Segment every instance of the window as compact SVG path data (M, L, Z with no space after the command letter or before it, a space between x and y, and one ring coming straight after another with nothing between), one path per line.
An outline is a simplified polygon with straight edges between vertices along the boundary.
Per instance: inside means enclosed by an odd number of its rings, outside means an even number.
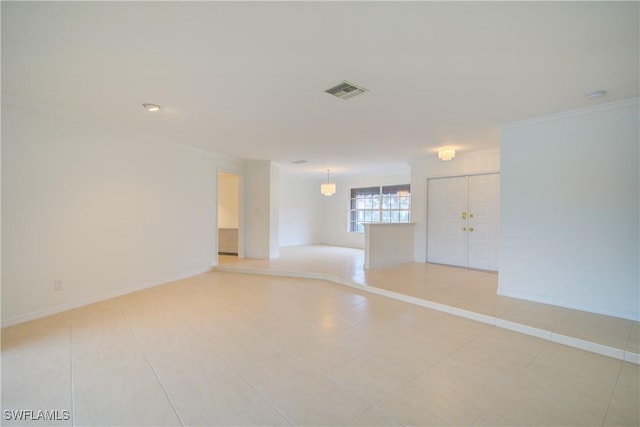
M349 232L360 233L364 232L364 223L406 223L410 222L410 212L411 202L410 183L401 185L381 186L351 189L351 193L349 219Z

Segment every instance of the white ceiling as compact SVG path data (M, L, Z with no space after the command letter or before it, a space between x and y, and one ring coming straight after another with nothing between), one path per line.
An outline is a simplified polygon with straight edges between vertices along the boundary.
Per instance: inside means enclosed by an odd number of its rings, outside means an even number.
M407 171L406 162L421 156L434 156L435 147L452 144L461 152L499 147L499 127L503 123L639 95L639 2L235 2L2 2L2 93L3 97L66 111L116 126L216 153L277 161L287 171L323 175L325 168L332 168L332 176ZM365 87L370 92L345 101L323 92L344 79ZM165 111L149 114L140 105L146 102L160 104ZM605 97L590 101L585 94L600 89L608 91ZM301 158L309 162L300 166L290 163Z

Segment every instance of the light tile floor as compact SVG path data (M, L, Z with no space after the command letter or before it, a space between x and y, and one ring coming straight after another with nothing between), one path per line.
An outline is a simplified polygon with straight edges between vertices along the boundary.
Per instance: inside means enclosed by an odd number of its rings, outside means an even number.
M218 269L226 271L257 272L273 274L298 274L310 277L328 277L336 281L390 292L422 302L430 302L443 305L442 309L452 313L461 308L472 318L487 316L509 327L530 329L534 335L563 342L573 338L576 345L609 355L613 355L640 363L640 333L639 322L497 295L498 274L426 263L408 263L388 268L364 269L364 251L357 249L319 245L282 247L280 257L273 260L240 259L233 256L220 256Z
M2 425L150 426L173 425L321 425L386 426L419 425L513 425L596 426L639 425L640 402L638 365L592 353L322 280L211 272L1 330L2 334ZM70 410L71 419L57 422L7 420L7 410Z

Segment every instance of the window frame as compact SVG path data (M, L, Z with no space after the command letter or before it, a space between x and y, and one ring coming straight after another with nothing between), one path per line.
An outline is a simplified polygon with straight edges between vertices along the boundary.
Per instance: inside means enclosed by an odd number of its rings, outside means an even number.
M364 233L364 224L369 223L409 223L411 220L411 195L410 184L399 184L395 185L384 185L355 188L350 189L350 194L347 227L347 233Z

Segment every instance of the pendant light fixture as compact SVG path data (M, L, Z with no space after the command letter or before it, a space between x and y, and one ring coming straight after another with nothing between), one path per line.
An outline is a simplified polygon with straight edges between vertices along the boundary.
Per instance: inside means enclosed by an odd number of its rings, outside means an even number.
M321 194L328 196L334 195L336 191L336 187L335 183L330 183L329 174L330 169L327 169L327 182L321 184Z
M454 158L455 156L455 148L450 146L446 146L438 149L438 157L443 161L448 161Z

